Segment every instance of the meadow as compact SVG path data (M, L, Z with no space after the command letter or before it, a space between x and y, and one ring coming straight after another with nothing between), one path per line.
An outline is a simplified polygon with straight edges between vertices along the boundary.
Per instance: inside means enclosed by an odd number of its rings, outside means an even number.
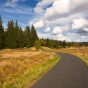
M60 60L60 57L56 55L57 54L51 52L45 51L42 50L38 51L31 49L7 49L3 50L0 50L0 88L31 88L32 85L39 79L48 71Z
M70 48L65 48L59 49L60 52L69 53L73 54L79 57L88 65L88 47L72 47Z

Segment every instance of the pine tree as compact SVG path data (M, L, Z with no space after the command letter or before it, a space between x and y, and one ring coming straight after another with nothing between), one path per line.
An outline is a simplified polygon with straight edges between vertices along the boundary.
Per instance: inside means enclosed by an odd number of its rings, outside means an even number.
M7 48L16 48L16 32L14 27L14 23L13 20L12 20L8 21L8 23L7 33L6 36L7 34L6 38L6 42Z
M0 16L0 49L3 49L5 46L4 42L5 44L4 37L4 29L2 24L2 20Z
M35 41L39 39L35 28L32 24L31 33L31 45L33 48Z

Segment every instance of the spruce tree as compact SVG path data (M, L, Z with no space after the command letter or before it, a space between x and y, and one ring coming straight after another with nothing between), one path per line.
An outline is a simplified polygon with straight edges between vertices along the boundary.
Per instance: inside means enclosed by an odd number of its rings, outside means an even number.
M35 41L39 39L35 28L32 24L31 33L31 45L33 48Z
M7 34L6 38L6 42L7 48L16 48L16 32L14 27L14 23L13 20L12 20L8 21L8 23L7 33L6 36Z
M16 19L15 28L15 34L16 44L16 48L23 48L24 46L24 34L21 27L19 27L18 22Z
M29 48L31 47L31 35L29 26L27 26L25 32L25 46Z
M16 48L20 48L20 40L21 42L20 38L21 40L20 36L21 37L20 31L21 33L21 28L19 28L17 20L16 19L15 28L15 32L16 44Z
M5 43L4 38L4 29L2 24L2 20L0 16L0 49L3 49L5 47L4 44Z
M24 36L24 31L23 33L21 26L19 29L19 48L23 48L24 46L24 41L25 43Z

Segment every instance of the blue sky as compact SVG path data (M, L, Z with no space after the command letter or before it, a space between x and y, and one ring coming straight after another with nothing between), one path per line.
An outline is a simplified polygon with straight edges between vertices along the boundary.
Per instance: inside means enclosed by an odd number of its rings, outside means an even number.
M34 8L38 2L38 0L0 0L0 16L1 14L5 27L7 24L8 20L13 19L15 21L17 19L21 27L22 25L23 29L25 26L29 25L29 20L33 20L31 19L35 16L34 12Z
M8 20L12 19L15 20L13 21L18 20L20 27L21 25L23 29L27 26L29 25L30 26L33 24L35 27L38 33L38 36L41 38L49 38L57 40L64 40L69 41L84 42L88 42L88 0L0 0L0 15L1 15L4 22L4 25L6 28Z

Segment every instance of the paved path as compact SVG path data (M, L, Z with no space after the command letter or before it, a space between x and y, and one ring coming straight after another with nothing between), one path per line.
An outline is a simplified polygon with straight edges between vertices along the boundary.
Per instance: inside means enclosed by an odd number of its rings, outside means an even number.
M56 64L57 65L53 68L46 74L36 83L31 87L33 88L88 88L88 67L84 64L85 63L81 61L80 58L77 57L73 55L69 54L58 53L58 55L59 55L63 58Z

